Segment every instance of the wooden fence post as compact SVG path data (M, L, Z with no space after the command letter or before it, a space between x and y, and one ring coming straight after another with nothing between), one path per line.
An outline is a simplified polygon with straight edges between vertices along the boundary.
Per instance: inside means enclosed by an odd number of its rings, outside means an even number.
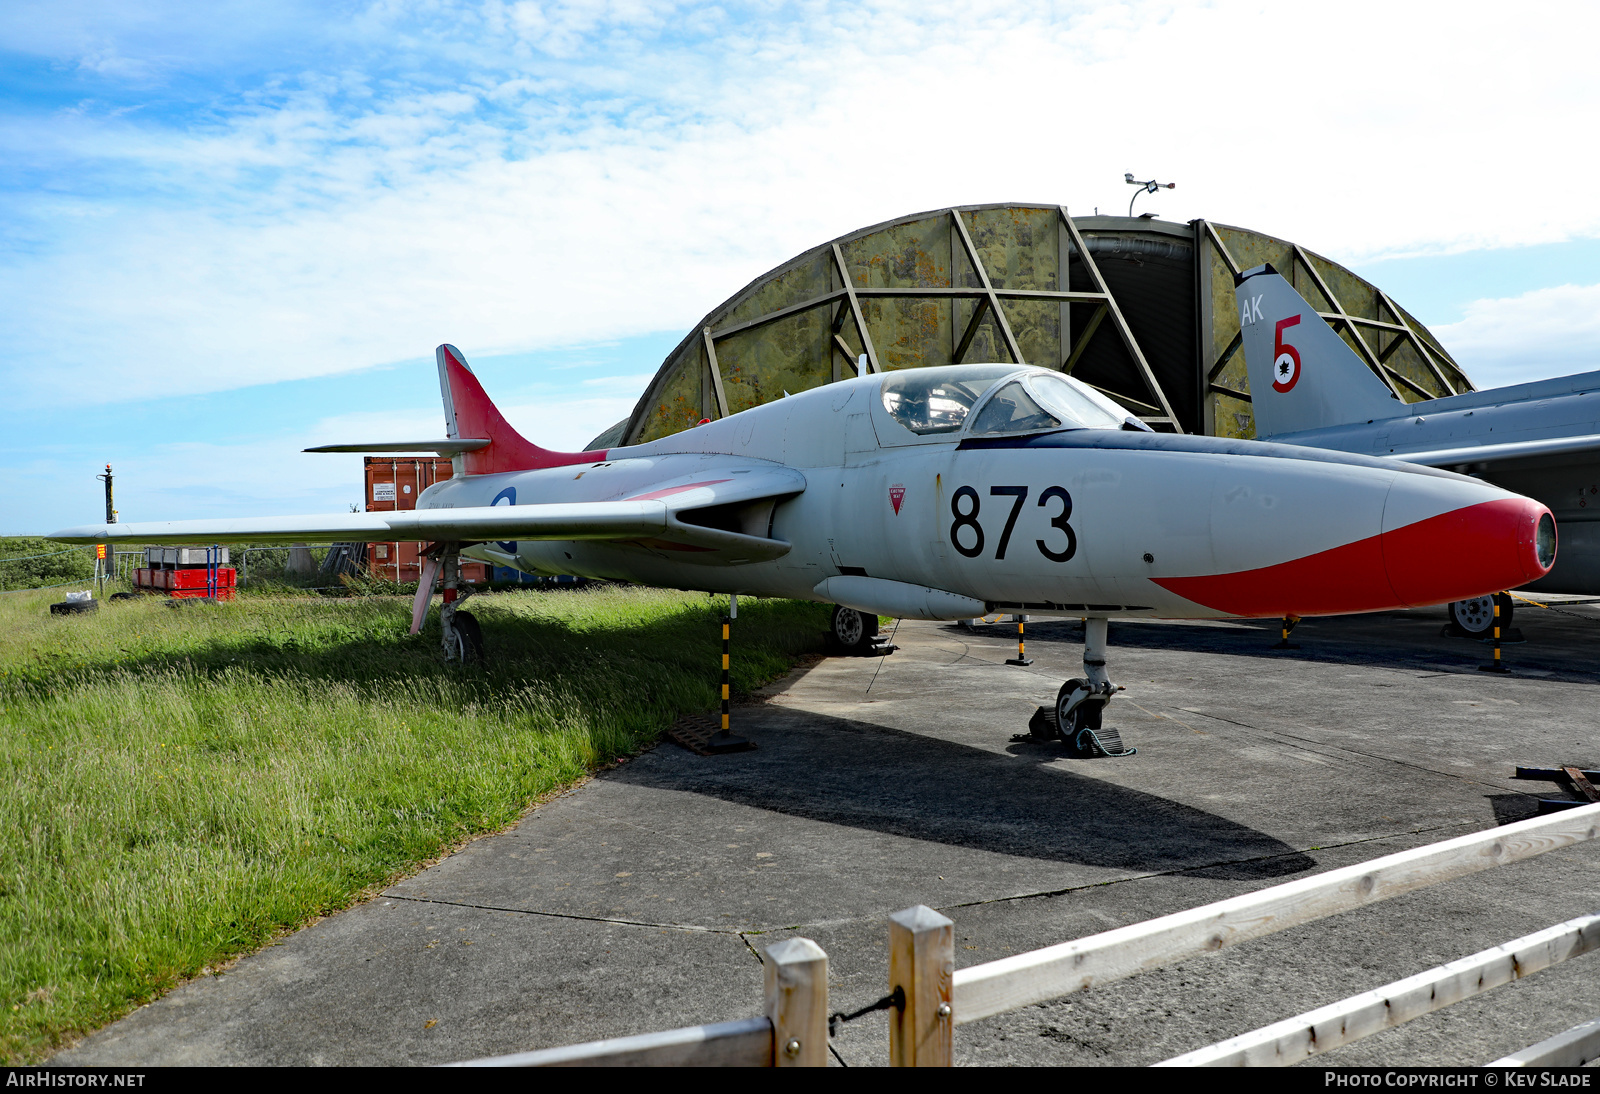
M904 991L904 1008L890 1011L890 1066L953 1066L952 1036L955 1023L951 1005L954 968L953 921L921 904L890 916L890 992Z
M812 940L796 937L770 946L764 952L765 1012L773 1027L773 1067L826 1067L828 1058L828 986L827 955Z

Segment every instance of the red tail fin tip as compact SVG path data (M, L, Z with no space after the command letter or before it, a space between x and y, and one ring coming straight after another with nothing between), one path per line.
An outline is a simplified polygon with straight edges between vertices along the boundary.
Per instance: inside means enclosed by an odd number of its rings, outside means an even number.
M487 447L463 454L465 473L473 475L525 470L602 461L607 458L605 452L566 453L546 450L526 440L505 419L489 398L459 349L448 344L437 347L436 354L448 436L452 438L481 438L491 442Z

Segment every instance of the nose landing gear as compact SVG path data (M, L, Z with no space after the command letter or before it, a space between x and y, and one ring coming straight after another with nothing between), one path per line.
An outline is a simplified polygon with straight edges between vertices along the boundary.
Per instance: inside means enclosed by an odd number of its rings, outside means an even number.
M1104 708L1121 688L1111 683L1104 668L1108 623L1105 618L1085 619L1084 678L1070 678L1059 689L1053 712L1041 707L1030 723L1031 736L1037 740L1057 736L1066 746L1068 755L1076 758L1131 756L1137 750L1124 747L1117 729L1103 726Z

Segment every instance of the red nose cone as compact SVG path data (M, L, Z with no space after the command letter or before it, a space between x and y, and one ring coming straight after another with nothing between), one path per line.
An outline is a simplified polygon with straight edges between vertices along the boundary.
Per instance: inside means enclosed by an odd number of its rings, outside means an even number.
M1478 503L1385 532L1381 537L1383 563L1393 590L1402 603L1419 606L1451 602L1515 588L1546 575L1554 563L1556 542L1553 517L1545 506L1528 498L1514 497Z

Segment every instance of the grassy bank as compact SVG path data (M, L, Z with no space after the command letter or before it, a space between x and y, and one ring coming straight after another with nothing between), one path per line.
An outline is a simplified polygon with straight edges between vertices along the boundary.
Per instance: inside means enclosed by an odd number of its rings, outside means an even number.
M50 617L51 593L0 596L0 753L6 768L0 787L0 1048L11 1063L33 1061L174 985L416 868L466 836L503 827L537 798L651 742L681 712L714 708L718 681L717 601L700 594L603 588L486 596L473 599L492 657L485 670L446 666L437 654L437 630L407 637L408 603L390 598L252 600L173 610L157 599L105 605L95 615ZM827 614L821 606L753 599L741 604L732 673L741 692L783 673L798 654L819 648Z

